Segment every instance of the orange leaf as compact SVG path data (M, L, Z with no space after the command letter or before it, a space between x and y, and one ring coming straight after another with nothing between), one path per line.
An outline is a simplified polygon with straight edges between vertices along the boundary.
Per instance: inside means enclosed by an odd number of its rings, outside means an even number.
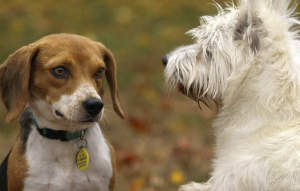
M136 191L140 190L145 186L146 182L147 181L143 178L139 178L135 179L131 184L130 187L130 191Z
M133 165L137 163L138 161L138 157L135 153L129 152L125 152L119 156L119 160L118 160L120 165L132 166Z
M130 128L140 133L144 133L149 131L150 129L150 128L146 121L142 120L132 116L131 115L128 119L130 126Z

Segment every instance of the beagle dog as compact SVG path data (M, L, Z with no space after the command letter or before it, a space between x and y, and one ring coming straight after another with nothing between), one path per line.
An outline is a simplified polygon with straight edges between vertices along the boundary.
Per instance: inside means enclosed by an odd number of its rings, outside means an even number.
M116 78L116 67L114 58L110 50L100 43L78 35L70 34L52 34L21 48L11 55L7 59L0 67L0 89L1 97L8 112L5 120L9 121L19 118L21 129L19 137L8 155L2 164L0 175L2 180L0 190L17 191L101 191L112 191L114 186L114 167L113 150L103 135L98 122L103 115L104 109L102 100L104 76L106 77L110 90L114 110L123 119L124 113L120 106Z

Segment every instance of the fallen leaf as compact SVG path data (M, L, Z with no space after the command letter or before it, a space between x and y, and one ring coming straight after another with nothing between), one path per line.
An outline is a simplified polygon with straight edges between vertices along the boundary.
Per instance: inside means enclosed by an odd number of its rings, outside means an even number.
M133 181L130 186L130 191L136 191L140 190L145 186L146 182L145 178L144 178L140 177L142 178L137 178L134 180Z
M184 181L184 176L182 171L178 170L175 170L171 172L170 177L170 179L169 177L171 183L177 185L182 184Z
M142 120L132 116L130 116L128 117L129 127L135 131L140 133L144 133L150 131L150 128L148 124L145 120Z
M190 144L189 143L187 139L183 137L184 138L179 138L176 142L176 144L173 149L173 154L174 154L176 158L181 159L186 157L190 157L190 155L191 155L193 151Z
M123 166L124 165L128 166L132 166L137 163L139 159L138 160L138 156L135 153L131 152L124 152L118 155L118 162L119 166Z

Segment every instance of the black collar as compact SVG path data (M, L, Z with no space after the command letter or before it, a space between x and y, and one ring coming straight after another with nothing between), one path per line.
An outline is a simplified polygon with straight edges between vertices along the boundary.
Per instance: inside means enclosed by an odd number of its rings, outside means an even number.
M59 130L54 130L47 128L41 128L37 127L39 134L49 139L51 139L63 141L68 141L76 139L81 137L85 134L86 130L86 129L78 131L77 131L73 133L67 131Z
M68 141L83 137L87 130L87 129L82 130L78 131L77 131L73 133L67 131L59 130L54 130L47 128L40 128L35 118L34 117L33 113L31 113L31 118L33 123L36 127L36 128L40 135L49 139L64 141Z

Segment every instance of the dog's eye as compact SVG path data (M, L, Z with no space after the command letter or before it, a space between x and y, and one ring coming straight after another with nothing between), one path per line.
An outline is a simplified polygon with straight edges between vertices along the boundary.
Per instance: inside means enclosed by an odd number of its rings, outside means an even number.
M99 68L97 72L94 74L94 78L97 79L101 79L104 75L105 69L103 68Z
M61 67L56 67L51 69L50 71L53 76L60 79L65 79L69 76L69 72L66 68L59 66Z

